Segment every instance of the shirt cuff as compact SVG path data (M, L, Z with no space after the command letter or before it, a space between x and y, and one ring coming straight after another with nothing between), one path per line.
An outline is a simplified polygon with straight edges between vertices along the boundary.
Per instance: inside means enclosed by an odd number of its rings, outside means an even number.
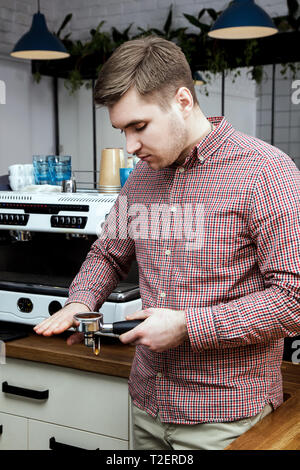
M78 302L83 304L87 306L90 310L91 311L95 311L97 304L97 302L94 295L90 292L82 291L78 291L69 295L69 297L65 304L66 305L73 302Z
M217 332L215 327L213 315L213 310L210 306L205 308L189 308L185 309L186 322L188 334L192 349L197 352L198 352L204 349L211 349L218 348L219 344L217 336Z

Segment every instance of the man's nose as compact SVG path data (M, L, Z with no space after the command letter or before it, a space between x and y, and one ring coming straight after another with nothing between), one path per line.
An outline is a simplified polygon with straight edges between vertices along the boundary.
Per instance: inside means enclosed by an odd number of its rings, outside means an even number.
M127 153L132 154L133 154L139 151L141 147L141 142L133 136L127 135L126 138L126 145Z

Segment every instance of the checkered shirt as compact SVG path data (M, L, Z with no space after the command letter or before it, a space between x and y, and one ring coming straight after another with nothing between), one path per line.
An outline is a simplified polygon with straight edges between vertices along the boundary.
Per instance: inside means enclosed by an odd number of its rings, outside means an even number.
M106 223L101 237L94 243L80 271L71 285L68 302L76 301L85 303L93 310L101 306L120 280L124 279L134 258L138 262L141 299L143 308L165 308L185 311L189 339L177 347L161 353L153 352L144 346L137 346L129 382L129 390L135 404L153 416L159 415L163 422L183 424L232 421L257 414L269 401L276 409L282 402L282 379L280 370L283 350L283 338L300 334L300 190L299 171L291 159L280 150L260 140L237 131L222 117L208 118L217 127L195 147L180 167L173 165L160 170L153 170L144 162L139 162L122 189ZM116 236L112 236L112 230L108 228L113 220L120 221ZM131 209L124 213L124 200ZM128 236L123 235L127 226Z

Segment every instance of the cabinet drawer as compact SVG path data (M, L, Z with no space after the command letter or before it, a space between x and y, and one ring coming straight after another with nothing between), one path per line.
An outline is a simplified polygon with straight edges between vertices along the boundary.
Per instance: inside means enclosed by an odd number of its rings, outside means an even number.
M16 359L7 358L7 363L1 367L0 411L7 413L80 429L121 439L128 440L128 390L127 379L119 378L62 367ZM2 392L2 383L6 381L9 386L18 387L43 392L39 398L30 398ZM48 398L43 398L48 392Z
M0 450L27 450L27 434L28 436L27 427L28 421L27 419L3 413L0 413Z
M29 443L28 450L47 450L51 449L66 450L72 450L72 447L87 450L128 450L128 442L122 440L78 430L32 420L28 420L28 427Z

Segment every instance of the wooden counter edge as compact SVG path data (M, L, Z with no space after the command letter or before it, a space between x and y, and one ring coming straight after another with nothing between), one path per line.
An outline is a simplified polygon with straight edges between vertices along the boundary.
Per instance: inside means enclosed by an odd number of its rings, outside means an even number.
M101 347L100 356L93 355L91 350L82 344L77 344L73 346L66 346L66 337L42 337L35 335L30 335L26 337L6 343L6 357L13 358L61 366L91 372L99 373L128 379L134 354L134 347L118 344L105 344Z

